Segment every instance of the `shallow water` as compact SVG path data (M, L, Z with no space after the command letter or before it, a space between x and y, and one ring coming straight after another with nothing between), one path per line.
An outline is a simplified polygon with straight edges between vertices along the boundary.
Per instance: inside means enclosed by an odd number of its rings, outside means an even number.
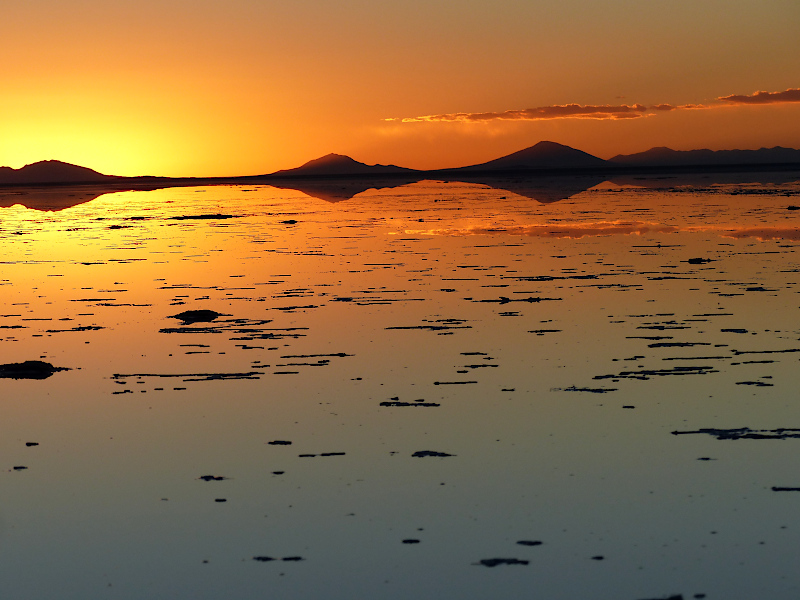
M41 380L0 378L0 562L2 598L477 598L517 596L566 599L798 597L799 492L779 489L800 487L800 440L785 428L800 428L798 400L800 229L800 183L783 183L600 185L548 205L490 186L428 181L366 192L336 203L269 186L184 188L111 194L58 211L0 208L0 364L41 360L66 369ZM193 323L174 315L208 309L220 315Z

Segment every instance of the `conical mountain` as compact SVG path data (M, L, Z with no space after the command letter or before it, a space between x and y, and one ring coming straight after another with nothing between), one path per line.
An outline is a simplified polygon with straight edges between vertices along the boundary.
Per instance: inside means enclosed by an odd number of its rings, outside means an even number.
M410 173L414 170L391 165L367 165L344 155L332 153L310 161L297 168L281 170L271 174L271 176L306 177L316 177L333 176L338 177L352 175L372 175L406 173Z
M540 170L581 169L602 167L606 165L606 161L595 156L568 146L549 141L541 141L533 146L494 160L479 164L461 168L455 170L462 171L517 171Z

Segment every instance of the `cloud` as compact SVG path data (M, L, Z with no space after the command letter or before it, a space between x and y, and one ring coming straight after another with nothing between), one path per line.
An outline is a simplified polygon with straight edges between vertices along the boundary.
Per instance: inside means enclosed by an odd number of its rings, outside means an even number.
M756 105L771 104L800 102L800 88L790 88L784 91L776 92L758 91L751 95L731 95L717 98L717 100L728 104L749 105Z
M745 227L737 228L693 226L683 227L658 223L637 221L623 222L612 222L601 221L594 222L567 224L544 224L497 226L484 226L478 225L459 228L421 230L417 229L406 229L403 233L414 235L447 236L504 235L546 238L566 238L601 237L619 235L669 234L685 232L694 233L712 233L722 237L738 239L754 238L761 241L774 240L783 240L800 241L800 228L792 227Z
M554 105L517 110L508 110L500 112L463 112L400 118L388 118L384 121L407 123L440 122L483 123L493 121L533 121L559 119L577 119L610 120L634 119L652 116L658 113L689 110L705 110L734 105L758 105L800 102L800 88L791 88L784 91L772 92L758 91L751 95L729 95L716 98L714 102L707 104L692 104L674 105L667 103L662 103L646 106L638 103L614 105L588 105L574 104Z
M800 241L800 229L796 228L760 227L762 228L745 228L722 233L723 237L729 237L739 239L753 237L763 241L768 240L778 239L796 241Z
M640 104L628 105L589 105L567 104L498 112L468 113L454 113L395 119L385 119L389 121L400 121L405 123L418 122L484 122L498 120L543 120L572 118L587 119L612 119L610 120L637 118L644 116L649 109L645 106Z

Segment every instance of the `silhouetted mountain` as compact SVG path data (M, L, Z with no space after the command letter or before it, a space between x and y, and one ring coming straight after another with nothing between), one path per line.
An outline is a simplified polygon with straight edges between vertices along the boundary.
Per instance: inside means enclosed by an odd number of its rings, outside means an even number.
M612 158L608 162L618 165L637 167L707 166L726 165L792 164L800 164L800 150L780 147L768 148L762 148L758 150L722 150L714 151L707 149L703 149L684 151L678 151L665 147L654 147L644 152L626 155L618 155Z
M269 177L339 177L353 175L376 175L413 173L415 170L391 165L368 165L357 161L347 156L332 153L320 158L312 160L297 168L283 170L272 173Z
M105 182L117 179L116 177L104 175L94 170L55 160L48 160L27 165L19 169L14 169L7 167L0 167L0 184L7 185L38 184L73 183Z
M558 143L547 141L541 141L533 146L494 160L479 164L450 170L462 172L467 171L518 171L541 170L584 169L602 167L606 166L606 161L585 152Z

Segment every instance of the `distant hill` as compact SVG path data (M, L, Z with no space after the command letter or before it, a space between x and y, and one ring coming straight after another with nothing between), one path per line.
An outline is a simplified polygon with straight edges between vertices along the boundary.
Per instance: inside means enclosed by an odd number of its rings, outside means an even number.
M618 155L612 158L608 162L617 165L636 167L708 166L725 165L793 164L800 164L800 150L782 147L764 148L757 150L722 150L714 151L707 149L703 149L684 151L678 151L665 147L655 147L643 152L626 155Z
M283 170L270 174L270 177L317 177L332 176L339 177L351 175L376 175L413 173L415 170L391 165L368 165L357 161L347 156L332 153L320 158L312 160L296 168Z
M0 185L12 185L72 183L107 182L119 179L113 176L104 175L91 169L55 160L48 160L27 165L19 169L14 169L7 167L0 167Z
M483 163L450 170L462 172L469 171L478 171L482 172L495 171L557 170L568 169L581 169L602 167L606 166L606 161L590 154L564 145L549 141L541 141L533 146L500 158Z

